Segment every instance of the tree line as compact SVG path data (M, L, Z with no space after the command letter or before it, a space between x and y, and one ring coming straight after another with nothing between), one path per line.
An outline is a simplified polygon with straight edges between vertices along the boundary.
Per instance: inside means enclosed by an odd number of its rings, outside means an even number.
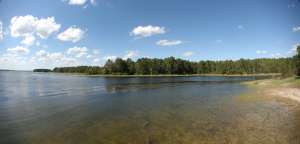
M103 67L97 66L86 66L68 67L64 67L54 68L52 72L67 73L74 73L97 74L127 75L151 75L166 74L170 75L175 74L181 75L188 74L249 74L272 73L281 73L285 75L293 75L296 71L296 60L293 58L273 58L251 59L242 59L234 61L233 60L215 61L204 61L194 62L172 57L169 57L164 59L150 58L142 58L135 61L130 59L124 60L118 57L115 61L108 60Z
M128 59L124 60L120 58L114 60L107 60L104 66L87 66L65 67L58 67L53 69L52 72L67 73L82 73L89 74L118 75L165 75L172 75L176 74L180 75L195 74L250 74L273 73L280 73L285 76L290 76L295 74L300 75L300 45L297 49L298 53L294 57L286 58L269 58L247 59L232 60L214 61L209 60L196 62L180 59L181 58L170 57L162 59L154 58L141 58L135 61Z

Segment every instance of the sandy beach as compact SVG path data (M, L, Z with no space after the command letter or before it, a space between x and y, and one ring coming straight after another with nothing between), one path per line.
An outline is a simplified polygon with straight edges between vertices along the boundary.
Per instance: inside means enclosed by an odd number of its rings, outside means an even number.
M253 87L254 87L261 93L266 96L271 96L277 98L282 98L294 101L300 103L300 89L299 80L295 78L288 78L286 79L280 79L262 80L254 81L250 82L246 82L247 85Z

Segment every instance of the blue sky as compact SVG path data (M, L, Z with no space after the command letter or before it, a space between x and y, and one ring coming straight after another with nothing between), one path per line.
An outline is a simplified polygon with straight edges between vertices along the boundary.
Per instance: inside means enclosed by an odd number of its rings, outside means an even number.
M99 65L103 65L106 59L118 57L136 59L142 57L149 57L162 58L172 56L194 61L203 60L217 60L247 58L276 57L286 57L294 54L293 48L300 43L300 1L294 0L187 0L108 0L1 0L0 5L0 69L6 69L29 70L35 68L52 68L56 66Z

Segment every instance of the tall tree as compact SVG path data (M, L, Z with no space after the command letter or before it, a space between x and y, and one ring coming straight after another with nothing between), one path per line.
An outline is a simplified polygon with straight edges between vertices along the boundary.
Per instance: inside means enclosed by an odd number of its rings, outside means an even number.
M296 66L296 75L299 76L300 76L300 45L298 45L297 48L297 55L295 56Z

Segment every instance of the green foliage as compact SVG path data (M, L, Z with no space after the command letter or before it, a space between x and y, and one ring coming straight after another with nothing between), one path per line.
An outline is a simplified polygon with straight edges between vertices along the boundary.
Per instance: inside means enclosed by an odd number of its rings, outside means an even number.
M55 68L54 67L53 72L64 73L83 73L92 75L97 74L104 74L104 69L102 67L92 66L79 66L77 67L65 67Z
M51 72L51 70L49 69L34 69L33 72Z
M193 62L181 59L177 59L173 57L169 57L164 59L151 58L143 58L139 59L135 62L130 59L125 60L118 58L114 61L108 60L103 67L80 66L76 67L70 67L56 68L52 71L57 72L77 73L96 74L122 74L131 75L135 74L142 75L174 74L249 74L272 73L281 73L285 76L289 76L293 75L297 71L300 75L300 58L299 54L293 58L273 58L251 59L242 59L234 61L233 60L215 61L205 61Z
M298 45L297 48L297 55L294 57L296 65L296 75L299 76L300 76L300 45Z

